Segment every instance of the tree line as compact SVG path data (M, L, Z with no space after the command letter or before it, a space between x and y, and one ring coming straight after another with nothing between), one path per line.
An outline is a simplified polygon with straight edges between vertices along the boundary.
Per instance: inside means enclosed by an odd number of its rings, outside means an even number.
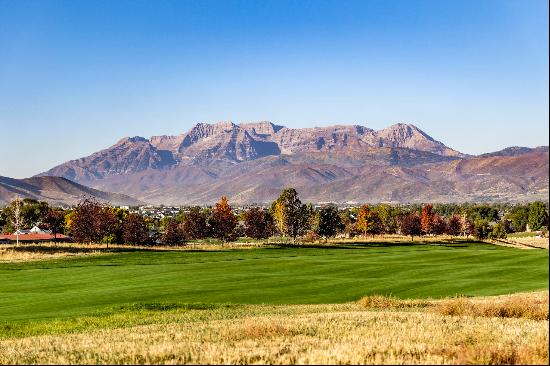
M276 235L288 237L294 242L299 238L306 241L330 238L339 235L348 237L369 236L384 234L400 234L415 237L425 235L473 236L479 239L505 238L508 233L527 230L546 230L548 226L548 206L540 201L522 205L496 204L456 204L394 205L384 204L370 205L366 204L341 210L332 204L317 208L310 204L302 203L295 188L288 188L283 190L278 198L267 208L253 207L236 214L225 196L212 208L192 207L174 216L158 220L120 208L112 207L92 199L84 199L74 208L66 210L50 206L46 203L30 199L22 200L19 212L24 226L29 227L37 223L54 234L63 233L72 237L74 241L86 243L113 243L178 245L188 241L214 237L224 242L233 241L240 237L263 239ZM0 211L0 224L3 232L13 232L14 212L14 202Z

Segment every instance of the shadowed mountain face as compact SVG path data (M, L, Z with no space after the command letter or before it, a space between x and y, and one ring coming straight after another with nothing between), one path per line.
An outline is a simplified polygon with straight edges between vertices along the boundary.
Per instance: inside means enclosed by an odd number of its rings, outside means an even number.
M122 139L111 147L84 158L67 162L40 175L61 176L103 190L128 194L150 203L179 204L211 204L225 194L235 203L265 203L274 199L282 189L288 186L296 187L306 201L363 202L391 201L396 202L442 202L479 200L531 200L544 198L548 191L548 148L511 148L477 157L471 157L454 150L435 140L413 125L397 124L379 131L356 125L342 125L316 128L292 129L266 122L239 124L221 122L216 124L199 123L186 133L176 136L155 136L149 139L138 137Z
M0 176L0 204L4 205L14 200L18 194L22 198L31 198L48 202L55 205L72 205L77 204L83 197L94 198L100 201L106 201L114 205L139 205L144 203L123 194L104 192L99 190L90 188L61 177L51 177L47 176L22 179L15 179Z

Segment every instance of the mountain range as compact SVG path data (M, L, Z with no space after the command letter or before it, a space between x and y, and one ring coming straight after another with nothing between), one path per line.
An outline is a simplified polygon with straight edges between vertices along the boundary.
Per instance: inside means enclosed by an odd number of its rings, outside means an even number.
M305 202L450 202L473 201L528 201L548 198L548 147L529 148L515 147L473 157L455 150L434 139L414 125L399 123L378 131L360 125L340 125L324 127L293 129L267 122L235 124L231 122L220 122L215 124L199 123L187 132L176 136L128 137L122 139L112 146L86 157L66 162L38 175L60 177L98 190L127 195L142 201L155 204L211 204L226 194L232 203L269 203L287 186L295 187Z

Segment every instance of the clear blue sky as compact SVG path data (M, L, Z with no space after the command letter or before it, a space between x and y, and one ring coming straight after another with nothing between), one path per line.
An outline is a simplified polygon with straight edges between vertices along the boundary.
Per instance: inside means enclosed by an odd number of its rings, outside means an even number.
M327 1L243 0L150 1L80 0L54 1L0 0L0 176L26 177L109 146L122 137L183 133L197 122L270 120L293 128L342 124L362 124L377 130L397 122L412 123L453 148L473 154L497 150L510 145L532 146L548 145L549 96L548 91L548 2L541 0L505 1L466 0L404 1Z

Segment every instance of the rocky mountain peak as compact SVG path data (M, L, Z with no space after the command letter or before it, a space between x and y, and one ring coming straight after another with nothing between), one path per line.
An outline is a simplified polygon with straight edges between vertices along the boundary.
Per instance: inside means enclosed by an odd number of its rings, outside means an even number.
M239 124L239 127L242 128L252 134L260 136L263 135L273 135L285 127L271 123L273 122L265 121L261 122L251 123L243 123Z
M425 151L440 155L458 157L465 155L446 146L442 143L436 140L414 125L402 123L398 123L376 132L365 140L367 141L375 146L382 147L402 147L416 150Z
M117 145L119 145L128 143L132 143L149 142L149 140L145 138L139 136L136 136L132 137L125 137L119 140L116 144Z
M379 131L358 125L341 125L296 129L280 126L268 121L236 124L229 120L216 123L198 123L187 132L176 136L154 136L149 140L139 136L123 138L111 147L80 159L71 161L54 168L43 174L63 176L78 181L102 179L107 176L133 173L150 170L167 170L182 164L192 163L207 165L221 161L228 162L232 164L259 159L270 156L320 153L325 154L342 154L359 157L375 148L403 148L430 153L446 157L465 156L458 152L433 139L414 125L399 123Z

